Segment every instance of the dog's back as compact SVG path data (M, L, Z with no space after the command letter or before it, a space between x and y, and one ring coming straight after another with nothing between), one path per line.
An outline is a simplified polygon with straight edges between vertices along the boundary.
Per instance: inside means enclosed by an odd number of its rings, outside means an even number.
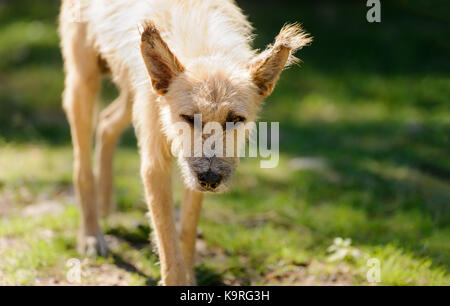
M209 1L195 0L146 0L142 1L132 0L63 0L60 18L60 34L64 46L64 39L72 39L66 35L68 28L82 24L85 28L86 41L93 46L101 58L106 61L114 77L118 83L125 82L124 77L135 86L148 78L142 60L139 48L140 37L139 28L146 21L151 20L156 24L166 42L180 60L187 65L198 57L218 57L234 62L248 62L254 54L250 46L252 27L240 10L232 0L213 0Z

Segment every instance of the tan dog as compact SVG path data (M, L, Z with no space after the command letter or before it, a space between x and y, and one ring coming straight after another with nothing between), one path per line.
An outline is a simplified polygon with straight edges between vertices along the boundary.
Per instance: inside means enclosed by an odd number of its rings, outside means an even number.
M112 199L112 164L114 148L122 131L133 121L138 141L141 159L141 174L160 256L163 284L168 285L195 284L193 269L197 223L202 201L202 191L216 192L225 190L238 161L235 157L185 157L182 146L174 149L185 183L179 238L176 231L171 196L171 146L179 137L174 127L175 123L185 121L191 124L194 114L201 114L204 122L246 122L255 120L263 98L270 95L283 69L296 61L292 53L312 41L297 24L285 26L275 40L266 50L259 54L250 48L252 27L232 0L63 0L60 17L60 35L66 75L63 103L70 124L74 151L74 182L81 211L81 230L79 246L81 252L92 252L102 255L108 251L98 221L98 214L107 216ZM91 163L91 149L94 126L94 110L101 75L106 67L120 90L120 96L100 114L97 130L94 172Z

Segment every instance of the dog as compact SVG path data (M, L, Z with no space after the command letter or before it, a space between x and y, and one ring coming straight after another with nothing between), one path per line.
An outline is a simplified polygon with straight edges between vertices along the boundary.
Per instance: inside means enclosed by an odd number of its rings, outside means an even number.
M294 53L312 41L297 23L284 26L273 43L261 52L252 49L252 27L234 0L62 0L59 21L59 31L65 71L65 89L63 95L63 107L70 125L74 156L73 180L81 212L81 228L78 241L79 252L105 256L108 250L97 218L107 216L111 207L113 186L112 167L114 149L123 130L132 123L136 133L141 161L140 171L153 227L161 265L161 280L164 285L192 285L196 283L193 271L196 231L204 192L221 192L227 189L239 157L221 157L189 156L182 146L172 146L181 138L175 129L176 123L184 122L194 131L193 116L200 113L203 122L242 123L255 121L263 100L272 93L283 69L297 62ZM171 194L171 167L173 158L178 161L184 181L184 195L181 211L179 234L176 229ZM119 97L99 113L98 122L95 117L96 99L100 86L100 78L106 70L120 91ZM90 162L95 128L95 140L94 165Z

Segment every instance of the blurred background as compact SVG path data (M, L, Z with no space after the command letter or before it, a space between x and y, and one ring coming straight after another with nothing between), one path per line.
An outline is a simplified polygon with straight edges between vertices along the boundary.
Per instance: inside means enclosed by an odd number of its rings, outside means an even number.
M301 65L284 72L274 94L267 100L261 121L280 121L280 165L274 169L260 169L258 160L244 158L229 194L206 197L198 237L199 262L196 270L199 283L205 285L248 285L269 284L284 285L367 285L368 259L377 258L380 264L381 285L450 285L450 40L450 6L447 0L420 1L416 0L381 1L381 23L368 23L366 1L243 1L237 1L256 28L255 47L260 48L271 42L285 22L299 21L315 39L312 45L300 51ZM75 251L78 216L72 185L72 157L69 130L61 105L63 73L56 29L59 0L0 0L0 284L69 284L66 278L68 258L80 258ZM116 212L103 224L112 253L107 259L82 259L83 284L155 285L160 277L157 257L148 241L150 233L138 170L139 162L133 132L130 128L122 138L116 161ZM102 107L113 100L117 93L115 86L105 79L100 103ZM181 201L180 181L174 181L176 205Z

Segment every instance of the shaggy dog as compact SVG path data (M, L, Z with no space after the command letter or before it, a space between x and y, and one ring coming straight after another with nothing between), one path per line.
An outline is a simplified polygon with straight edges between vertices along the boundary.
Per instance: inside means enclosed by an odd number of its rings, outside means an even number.
M255 120L263 99L271 94L283 69L297 61L293 53L311 41L298 24L287 25L282 28L274 43L261 53L251 48L252 27L233 0L63 0L60 16L60 34L66 74L63 106L70 124L74 153L74 183L81 210L81 230L79 238L79 250L83 253L106 254L107 248L98 220L98 215L107 216L112 199L112 163L114 149L121 132L132 122L138 139L141 162L141 173L161 263L162 282L166 285L180 285L195 284L193 269L197 223L204 192L220 192L226 190L238 161L238 157L192 156L180 144L180 136L175 126L183 121L194 131L194 114L201 114L203 123L218 122L224 126L227 121L237 125L232 129L226 128L226 133L232 133L241 128L238 124ZM119 97L100 113L96 131L95 168L91 164L91 150L94 127L95 102L99 88L101 75L105 70L109 72L120 91ZM185 187L182 205L179 236L176 231L171 194L171 167L173 157L178 159Z

